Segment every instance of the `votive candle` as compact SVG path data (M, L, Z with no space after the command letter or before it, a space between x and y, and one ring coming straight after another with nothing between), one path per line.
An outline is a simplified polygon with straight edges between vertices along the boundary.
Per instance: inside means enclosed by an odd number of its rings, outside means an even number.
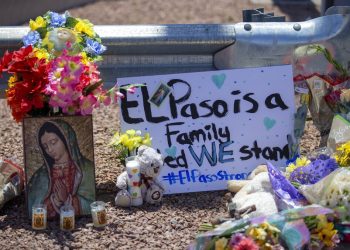
M62 231L70 231L74 229L75 225L75 215L74 208L71 206L69 205L65 205L60 208L60 227Z
M128 175L128 190L131 196L131 205L134 206L139 206L143 204L142 194L141 191L140 184L141 178L140 167L140 163L137 161L135 156L130 157L126 158L126 171Z
M46 205L42 204L37 204L32 207L32 228L36 230L42 230L46 229L47 225L47 209Z
M105 205L105 203L101 201L95 201L90 205L91 207L91 212L94 226L97 227L104 227L107 223L107 215Z

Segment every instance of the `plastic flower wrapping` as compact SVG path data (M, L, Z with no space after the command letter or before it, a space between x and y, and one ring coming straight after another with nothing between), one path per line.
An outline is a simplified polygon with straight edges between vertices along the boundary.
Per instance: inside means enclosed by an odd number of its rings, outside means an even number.
M127 157L132 155L136 155L136 149L142 145L152 146L151 145L152 138L151 138L149 133L145 133L145 135L142 135L142 132L139 130L130 129L123 133L116 132L113 136L109 145L116 149L118 156L119 159L123 160Z
M324 80L324 91L323 95L314 95L316 99L323 98L332 112L334 113L341 114L344 118L349 119L350 105L350 90L349 73L345 67L334 58L330 51L326 48L322 46L318 45L313 46L317 52L323 54L331 66L332 66L333 70L326 75L322 75L320 78ZM317 92L317 89L313 91Z
M336 60L336 55L331 45L314 44L301 46L296 49L294 55L294 79L296 96L298 99L298 106L307 103L311 114L313 122L321 134L321 140L320 145L325 146L331 127L334 113L339 113L348 119L349 107L349 89L350 85L349 80L349 74L345 66Z
M103 89L103 83L96 62L102 59L101 55L106 49L101 40L94 30L93 26L88 20L71 17L68 12L61 14L49 11L44 15L29 21L30 31L22 38L23 46L18 50L11 52L6 52L0 61L0 74L5 73L11 75L8 81L8 88L6 92L7 102L11 109L14 119L19 122L26 116L44 116L58 114L81 115L91 114L94 108L99 107L101 103L108 105L124 95L119 92L120 88L116 86L107 91ZM136 86L124 86L125 90L133 92Z
M333 222L333 210L316 205L312 205L299 208L286 210L270 216L250 219L232 220L227 221L219 225L210 231L199 234L189 249L222 250L260 249L334 249L339 242L339 238Z

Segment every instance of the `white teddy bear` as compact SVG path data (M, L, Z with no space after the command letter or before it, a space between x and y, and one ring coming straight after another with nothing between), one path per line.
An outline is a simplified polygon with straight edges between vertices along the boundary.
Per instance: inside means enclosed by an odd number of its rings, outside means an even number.
M141 180L139 184L143 201L145 201L150 204L160 203L163 197L164 189L160 182L157 179L160 173L161 169L163 165L163 160L161 155L154 149L150 147L143 145L139 147L138 152L135 159L139 162L140 166L140 174ZM116 185L120 190L117 194L115 199L115 203L117 206L126 207L130 206L132 203L132 196L129 191L130 183L127 171L125 171L119 175L117 179Z

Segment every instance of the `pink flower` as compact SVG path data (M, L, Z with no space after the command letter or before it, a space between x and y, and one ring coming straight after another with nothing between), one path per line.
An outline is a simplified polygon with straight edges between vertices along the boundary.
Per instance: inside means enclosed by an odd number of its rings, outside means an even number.
M47 84L45 87L44 93L47 95L56 95L57 93L57 85L55 84Z
M97 101L97 99L96 97L92 95L89 95L85 97L83 96L81 96L80 101L80 113L83 115L87 115L92 113L94 106Z
M107 95L105 94L107 93L101 93L98 98L98 101L101 102L106 106L108 106L111 102L111 97Z
M240 240L238 244L236 244L233 248L233 250L259 250L259 246L251 239L247 237L244 237L244 238Z
M128 87L127 91L132 94L134 94L136 90L136 88L137 87L133 86L129 88Z
M233 247L238 244L241 240L245 238L244 234L240 233L237 233L233 235L232 236L229 243L231 247Z
M118 103L118 99L120 98L124 98L124 94L123 94L119 91L117 86L115 86L109 90L106 94L106 95L110 97L111 101L114 103Z

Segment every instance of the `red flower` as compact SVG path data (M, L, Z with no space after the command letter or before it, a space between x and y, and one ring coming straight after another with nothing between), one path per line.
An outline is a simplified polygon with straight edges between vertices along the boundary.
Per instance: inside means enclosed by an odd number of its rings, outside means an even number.
M1 60L0 68L1 72L7 71L9 73L16 74L17 78L17 81L10 85L8 90L6 91L7 101L8 104L11 108L13 116L17 122L21 121L25 115L35 109L40 109L44 107L44 96L43 92L48 81L48 74L47 65L44 59L39 59L34 56L32 46L27 46L29 47L22 48L17 51L10 53L5 53L4 57Z
M233 250L259 250L259 248L257 244L251 239L247 237L244 237L239 243L234 246Z
M2 58L1 57L0 64L0 77L2 73L2 72L7 71L8 64L10 63L12 59L12 54L14 53L11 53L7 51L6 51Z

